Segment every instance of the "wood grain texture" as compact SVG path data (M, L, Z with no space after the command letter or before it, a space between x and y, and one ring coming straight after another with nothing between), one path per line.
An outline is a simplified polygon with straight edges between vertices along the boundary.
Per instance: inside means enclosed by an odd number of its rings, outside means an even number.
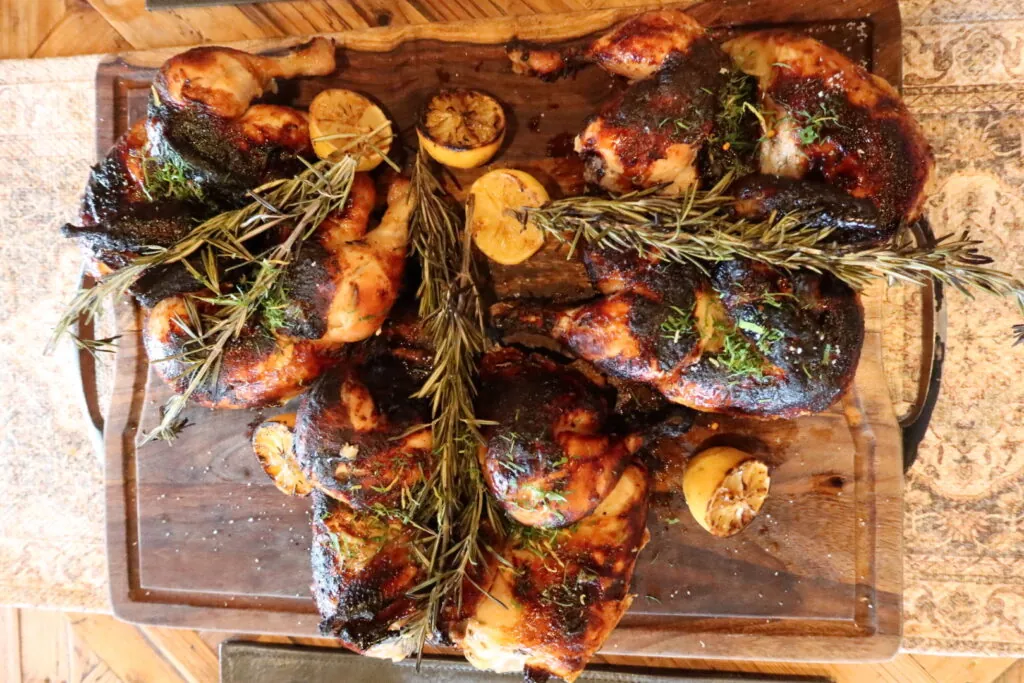
M717 543L688 523L670 526L663 521L673 516L689 520L677 496L664 496L651 523L654 540L639 562L637 589L642 596L605 648L610 655L733 657L818 660L887 658L897 650L900 630L901 558L901 474L899 435L880 361L880 296L867 297L868 333L854 391L825 414L791 422L749 423L707 419L702 429L757 433L776 465L775 493L755 526L734 539ZM108 548L114 609L120 617L147 623L291 634L314 634L317 620L309 597L307 502L282 498L258 470L244 435L254 413L191 411L192 426L171 446L153 443L136 453L133 444L139 424L149 427L168 390L150 374L138 338L138 312L124 307L116 378L107 427ZM581 122L617 85L596 68L555 85L511 75L501 45L513 36L551 41L591 34L633 11L614 10L444 25L425 24L356 31L335 36L344 51L345 66L336 75L283 85L280 99L302 105L323 87L344 86L372 94L404 130L425 98L443 82L487 89L499 95L511 111L509 140L498 162L527 169L566 191L579 177L573 159L544 156L550 141L580 127ZM899 18L893 1L865 0L826 6L758 1L702 3L690 10L708 25L823 22L827 25L803 26L867 62L890 80L899 83ZM99 78L99 148L104 152L116 135L143 112L152 72L173 50L124 55L103 65ZM279 42L247 42L248 49L271 47ZM474 174L460 176L464 187Z

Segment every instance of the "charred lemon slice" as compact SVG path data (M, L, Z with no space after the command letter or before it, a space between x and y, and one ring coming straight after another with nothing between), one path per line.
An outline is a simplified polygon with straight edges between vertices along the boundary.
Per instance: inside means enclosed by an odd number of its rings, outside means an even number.
M331 89L319 93L309 105L309 131L315 153L322 159L339 159L344 153L359 158L358 171L368 171L378 166L390 149L393 136L391 123L377 105L361 94L346 89ZM369 136L368 140L360 144L355 144L360 136Z
M263 469L279 490L287 495L306 496L312 491L312 486L300 468L293 448L295 419L295 414L286 414L265 421L259 425L253 433L252 442L254 451Z
M689 461L683 477L683 490L687 504L693 516L702 527L714 536L725 537L736 534L745 528L759 512L769 492L770 480L767 464L736 448L714 447L702 452Z
M474 243L487 257L501 264L512 265L522 262L538 251L544 243L544 233L531 222L524 222L513 213L524 207L539 207L548 201L549 197L543 185L532 176L524 172L510 169L499 169L487 173L476 180L470 188L469 194L473 201L473 208L469 226Z
M463 169L475 168L489 161L499 149L504 139L506 128L506 118L500 103L494 98L479 91L464 89L446 89L437 94L427 104L416 127L420 145L433 159L447 166Z

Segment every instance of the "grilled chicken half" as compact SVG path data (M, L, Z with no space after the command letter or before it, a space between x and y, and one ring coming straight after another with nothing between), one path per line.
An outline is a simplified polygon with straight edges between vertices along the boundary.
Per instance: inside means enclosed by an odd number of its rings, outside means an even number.
M574 681L620 620L632 601L629 588L637 556L647 541L648 475L643 467L634 463L626 467L614 488L593 513L579 521L575 526L552 533L527 530L510 538L500 552L506 563L494 560L476 583L487 593L483 593L467 581L464 591L462 619L452 628L452 638L476 668L505 672L523 671L529 680L544 680L548 675Z
M565 527L591 513L610 492L643 439L638 435L617 435L607 428L613 401L610 392L576 370L536 354L529 355L507 347L486 354L481 361L480 390L476 415L486 426L481 429L486 442L479 447L480 464L488 487L508 514L523 525L541 527Z
M863 339L863 314L856 293L831 276L800 271L789 274L755 262L738 260L710 265L710 277L695 266L659 261L654 256L590 249L584 253L588 271L603 296L595 301L567 307L499 303L491 311L494 325L508 332L546 332L575 354L609 375L654 386L670 401L703 411L769 417L789 417L823 411L835 402L853 379Z
M581 53L562 54L556 51L513 44L508 51L516 71L549 77L579 63L595 63L611 73L630 79L634 83L605 103L576 138L575 149L584 158L586 179L608 190L620 192L659 186L663 194L676 195L699 183L703 149L719 132L722 94L729 84L732 68L731 61L698 22L680 10L658 10L637 15L596 40Z
M752 32L726 42L723 47L742 71L758 79L761 110L769 127L758 153L761 172L793 178L820 178L856 197L867 198L879 209L884 223L892 230L903 220L912 221L920 216L934 165L933 154L922 129L909 112L894 88L882 78L871 74L836 51L811 38L780 30Z
M296 157L308 155L312 152L306 114L290 107L265 104L252 105L252 101L274 87L274 79L327 75L335 70L336 64L333 40L317 37L308 43L273 54L255 55L224 47L199 47L172 57L162 67L156 78L149 108L148 124L153 155L162 161L181 168L198 183L220 193L227 188L251 187L276 177L289 177L303 168Z
M202 385L191 397L201 405L219 408L244 408L282 403L306 390L315 378L337 360L337 351L344 343L366 339L379 329L397 297L404 269L409 217L408 180L397 178L388 191L389 206L375 229L366 231L376 191L368 177L357 176L345 209L324 221L304 244L293 264L283 277L284 300L276 326L267 319L251 321L244 332L227 343L216 382ZM170 296L148 309L143 334L148 357L156 371L176 392L183 392L191 380L187 353L195 350L193 334L202 329L202 314L214 305L198 301L191 310L182 296Z

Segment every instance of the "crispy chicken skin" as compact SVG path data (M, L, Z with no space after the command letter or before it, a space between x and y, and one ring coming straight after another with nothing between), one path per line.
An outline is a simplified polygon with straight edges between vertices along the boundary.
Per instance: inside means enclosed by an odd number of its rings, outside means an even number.
M463 619L452 628L452 637L475 667L503 672L523 671L532 680L543 680L546 674L574 682L620 620L632 601L629 587L638 554L647 542L648 474L642 466L633 463L625 469L614 488L594 512L570 528L561 530L549 541L553 550L546 550L522 533L510 539L500 553L510 566L494 560L477 583L487 592L486 596L467 582L464 592Z
M768 417L789 417L823 411L835 402L853 379L863 340L863 314L856 293L830 276L803 272L787 273L750 261L728 261L711 266L709 277L694 266L664 262L625 253L590 250L585 254L590 274L604 296L590 303L569 307L498 304L491 308L493 324L506 331L543 331L610 376L650 384L670 401L703 411Z
M731 66L728 58L698 22L682 11L666 9L647 12L628 20L602 36L580 52L563 52L512 42L506 50L516 72L552 79L586 63L596 63L608 72L631 79L632 85L605 103L575 139L575 149L584 160L586 180L616 193L662 185L661 194L678 195L699 181L702 150L714 132L720 108L719 93L727 81Z
M311 155L306 113L284 106L250 103L272 87L273 79L323 75L333 72L336 66L333 42L325 38L316 38L308 43L270 55L254 55L230 48L216 47L195 48L171 58L163 65L154 82L154 94L150 102L148 122L154 157L183 168L196 182L217 192L251 186L276 178L293 175L302 169L297 157Z
M388 193L390 203L378 227L367 233L366 227L375 198L374 184L365 176L357 176L345 209L322 223L283 278L288 301L283 312L284 325L270 332L255 322L242 334L228 343L216 382L200 388L192 397L201 405L220 408L245 408L282 403L306 390L315 378L336 361L336 349L343 344L368 338L379 329L398 295L405 261L405 247L408 237L408 180L397 178ZM157 373L177 392L185 391L191 377L180 355L189 348L188 315L183 297L171 296L163 299L147 311L143 334L148 356ZM199 301L199 308L209 306Z
M347 647L365 655L399 661L415 651L416 642L398 636L399 628L416 614L417 604L407 593L425 579L425 572L415 559L410 547L415 530L396 520L358 512L318 491L313 491L311 556L313 573L313 595L321 616L320 631L322 635L340 639Z
M284 291L289 295L289 304L284 311L284 329L291 335L335 344L352 342L367 338L379 329L397 297L405 265L410 210L409 183L404 177L394 180L387 191L388 207L377 227L367 232L368 222L377 198L374 185L368 174L356 174L348 204L343 212L328 217L315 236L304 243L284 278Z
M673 195L679 194L698 183L701 150L714 131L720 106L718 93L724 86L730 66L727 57L699 23L680 11L665 10L642 14L597 40L588 51L590 58L608 71L635 80L634 84L605 103L576 138L575 149L584 158L586 179L608 190L622 192L664 185L659 193Z
M421 485L433 469L432 435L430 427L415 429L431 421L429 401L410 398L421 386L430 370L431 355L389 324L384 334L351 350L343 365L323 377L301 403L297 414L296 451L302 468L314 486L358 511L396 509Z
M925 135L891 85L815 39L779 30L749 33L724 43L723 47L740 69L758 79L761 105L773 122L773 131L760 148L760 169L763 173L799 178L810 176L823 179L854 196L870 199L877 206L885 223L893 227L901 221L919 218L935 162Z
M281 404L306 390L315 379L336 361L335 355L313 343L270 332L258 325L250 325L225 348L216 383L203 383L192 395L191 400L200 405L212 408L245 408ZM183 393L190 381L189 367L180 356L186 349L191 337L188 331L189 317L184 299L178 295L164 299L147 311L143 332L144 343L151 366L162 379L176 392ZM200 302L197 306L201 311L207 305Z
M606 425L610 415L609 393L576 370L536 354L527 355L515 349L507 348L489 352L482 360L477 416L481 421L498 423L482 428L485 441L478 450L486 484L510 517L524 525L555 528L571 525L592 512L614 487L622 471L642 442L638 435L622 436L610 433Z

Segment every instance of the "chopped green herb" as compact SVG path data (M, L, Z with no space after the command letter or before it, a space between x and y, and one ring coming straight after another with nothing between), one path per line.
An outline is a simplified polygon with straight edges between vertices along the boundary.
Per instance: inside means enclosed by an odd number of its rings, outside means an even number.
M669 518L664 521L668 525L674 525L679 523L680 521L678 518L674 517L673 518Z
M682 335L693 331L694 325L693 317L691 313L687 312L676 306L669 306L673 313L661 323L660 328L663 333L662 338L671 339L674 343L678 343Z

